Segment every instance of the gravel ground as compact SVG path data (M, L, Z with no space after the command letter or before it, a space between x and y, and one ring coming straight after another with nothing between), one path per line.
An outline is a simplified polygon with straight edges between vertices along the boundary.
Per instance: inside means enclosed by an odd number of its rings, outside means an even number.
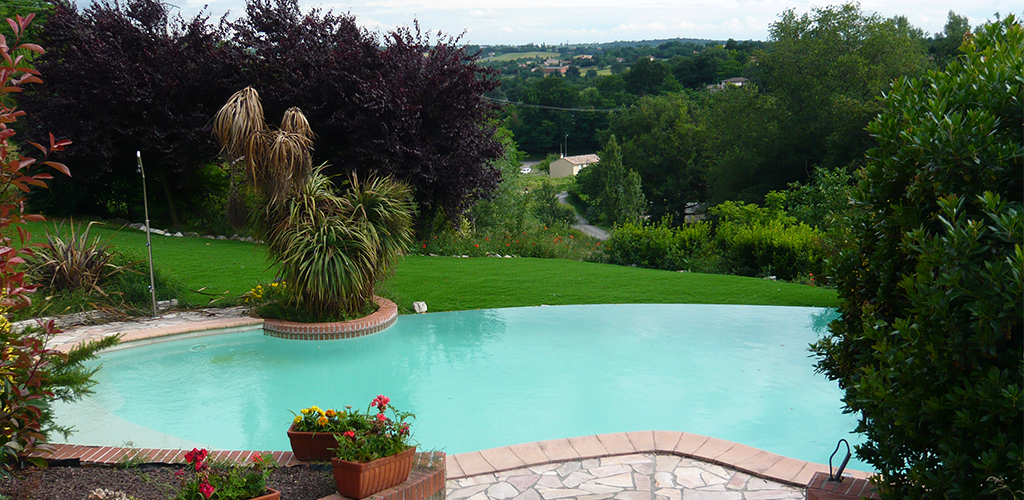
M18 478L11 480L0 480L0 494L14 500L87 500L91 491L98 488L124 492L140 500L166 500L173 497L177 483L174 473L179 467L153 466L143 466L132 469L88 467L64 467L54 466L46 469L29 468L17 472ZM329 466L317 468L305 466L274 469L268 480L268 487L281 491L281 500L317 500L331 494L336 490Z

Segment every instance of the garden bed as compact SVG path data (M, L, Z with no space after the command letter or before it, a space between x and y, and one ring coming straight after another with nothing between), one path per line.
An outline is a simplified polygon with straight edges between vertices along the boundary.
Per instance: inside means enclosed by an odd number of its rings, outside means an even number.
M165 500L172 497L178 482L174 475L180 466L144 466L133 468L92 467L72 467L52 466L46 469L30 467L17 472L18 479L0 481L0 495L18 500L84 500L89 498L90 492L99 488L123 492L139 500ZM267 481L268 487L281 491L281 496L290 500L317 500L335 493L336 489L329 465L302 465L275 469Z

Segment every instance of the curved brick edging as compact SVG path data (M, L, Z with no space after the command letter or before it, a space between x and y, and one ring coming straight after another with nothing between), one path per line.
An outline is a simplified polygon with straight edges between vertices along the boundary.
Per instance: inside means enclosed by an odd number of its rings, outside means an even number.
M828 466L789 458L738 443L691 433L671 431L642 431L596 435L527 443L447 456L446 465L449 479L456 479L557 462L643 453L672 455L696 459L729 468L768 480L799 487L806 487L818 471L829 471ZM846 473L857 479L868 479L874 474L850 470Z
M329 340L359 337L379 332L389 327L396 321L398 314L398 306L389 300L377 296L373 298L380 308L371 315L355 320L339 322L321 323L303 323L272 319L263 319L263 325L264 334L272 337L296 340Z

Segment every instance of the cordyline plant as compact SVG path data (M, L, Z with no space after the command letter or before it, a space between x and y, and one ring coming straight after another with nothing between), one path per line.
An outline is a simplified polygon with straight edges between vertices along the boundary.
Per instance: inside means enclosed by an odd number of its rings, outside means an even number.
M42 215L25 213L26 194L34 187L46 188L52 174L37 171L43 165L70 176L68 168L63 164L45 159L52 153L62 151L71 141L57 140L50 133L48 145L27 142L45 155L43 162L16 152L11 141L16 132L7 125L15 122L26 112L17 108L11 95L22 91L25 84L42 83L38 71L26 65L26 52L44 53L39 45L20 42L34 15L6 20L15 34L12 44L0 33L0 56L4 57L0 71L0 127L0 340L3 344L0 354L0 441L0 476L8 476L10 466L21 458L45 467L45 461L37 457L25 457L31 452L49 450L45 443L47 429L65 434L71 430L53 424L48 402L53 399L74 400L89 392L92 382L90 378L95 371L82 368L81 363L92 358L95 351L118 342L116 337L87 344L66 354L45 347L47 336L59 332L52 321L42 324L43 334L15 332L4 313L30 305L29 296L38 286L25 282L24 261L34 253L27 243L32 235L20 224L29 221L44 221ZM19 244L15 245L10 233L12 226L17 228Z
M252 215L254 231L267 243L271 258L280 263L280 278L296 286L288 286L289 304L302 312L300 320L322 320L363 315L372 300L376 284L389 273L397 257L407 251L412 241L412 194L409 187L388 177L372 177L362 183L354 173L347 179L345 192L337 194L330 178L323 173L324 166L312 168L310 151L313 134L302 112L294 107L286 110L280 129L270 129L265 122L257 91L248 87L233 95L214 118L214 133L222 147L222 154L230 164L244 163L248 184L262 196L266 206Z

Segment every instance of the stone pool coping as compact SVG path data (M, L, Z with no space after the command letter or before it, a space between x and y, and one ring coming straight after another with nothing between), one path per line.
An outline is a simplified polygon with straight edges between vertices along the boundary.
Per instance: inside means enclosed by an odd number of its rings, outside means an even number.
M445 456L446 479L456 479L557 462L641 453L667 454L702 460L783 484L806 487L818 472L828 472L829 466L790 458L734 442L685 432L652 430L576 437L520 444ZM122 333L122 348L128 348L149 343L174 340L192 335L201 336L228 333L260 325L264 320L242 316L242 308L233 308L219 317L211 319L194 318L174 324L152 319L152 327L141 323L119 324L110 327L82 328L62 334L53 347L66 352L80 342L112 334ZM52 459L78 459L87 465L115 464L129 449L104 446L55 445L55 454L42 456ZM182 460L183 450L144 449L145 456L153 462L174 463ZM284 465L299 464L290 451L272 453L276 461ZM228 458L249 457L254 451L217 451L217 457ZM845 474L857 479L868 479L874 474L860 471L847 470Z

